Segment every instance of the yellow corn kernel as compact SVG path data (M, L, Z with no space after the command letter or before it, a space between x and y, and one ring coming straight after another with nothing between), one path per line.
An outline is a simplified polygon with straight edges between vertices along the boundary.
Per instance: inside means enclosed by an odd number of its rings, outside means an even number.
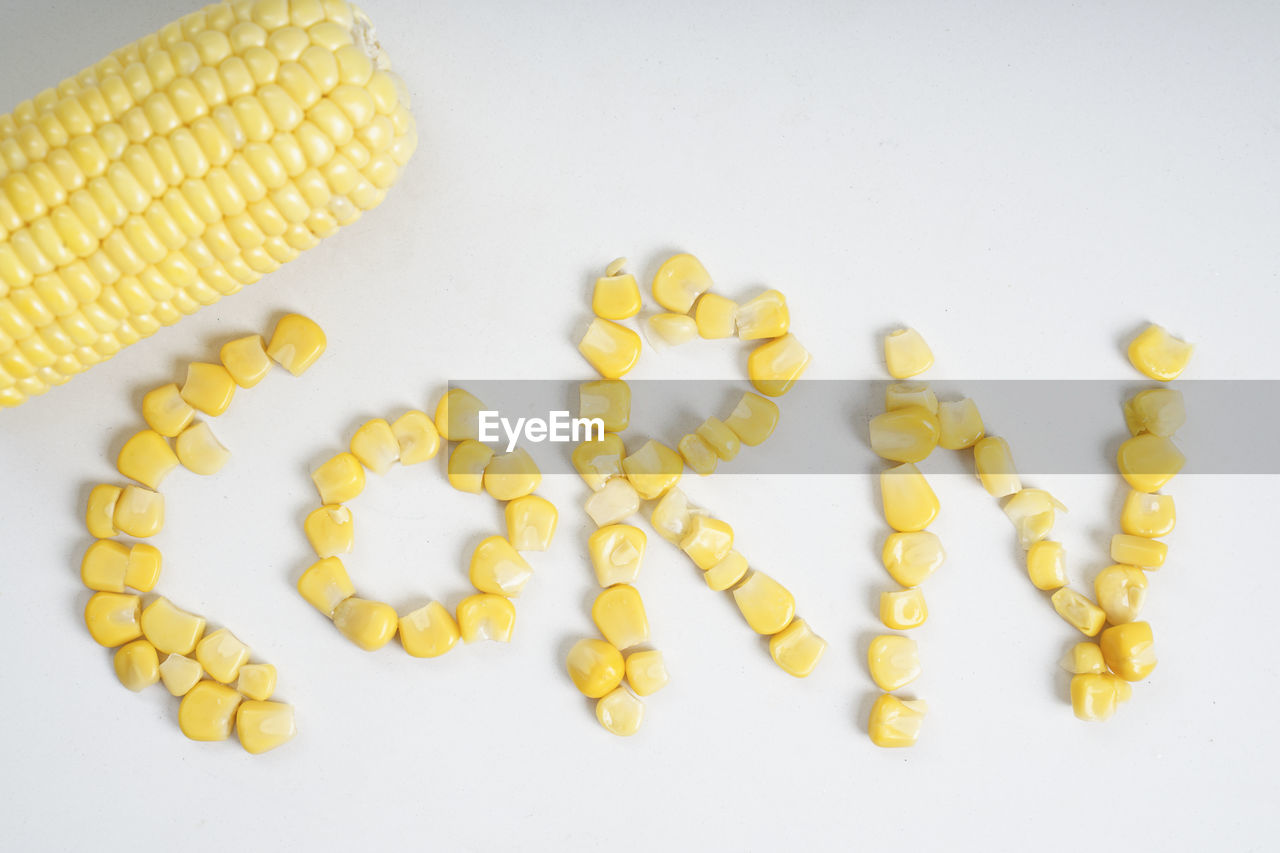
M943 564L947 555L937 535L927 531L895 532L887 538L882 550L882 562L890 576L901 585L909 588L918 586Z
M159 597L142 610L140 620L141 631L148 641L160 651L167 654L189 655L194 651L204 632L206 625L204 618L179 609L164 597Z
M532 494L541 482L541 474L536 464L525 448L517 448L513 451L500 456L493 456L483 470L483 488L495 499L501 501L510 501Z
M125 585L142 592L150 592L158 581L161 570L162 560L161 552L154 546L147 543L139 543L130 547L124 581Z
M1151 324L1131 342L1128 348L1128 356L1132 365L1142 373L1152 379L1167 382L1179 376L1185 368L1192 354L1194 347L1184 341L1174 337L1164 328L1155 324Z
M902 700L888 694L882 694L873 705L868 726L869 736L873 743L881 748L910 747L916 744L927 709L927 704L922 700Z
M342 634L363 650L374 651L384 646L395 636L398 625L398 617L393 608L386 604L352 596L344 599L336 607L333 614L333 623Z
M689 524L688 531L680 542L680 547L700 569L706 571L720 563L732 550L734 537L732 527L726 522L703 515L693 515Z
M1127 427L1133 436L1137 436L1145 432L1164 437L1172 437L1185 422L1186 414L1182 392L1167 388L1155 388L1142 391L1125 402L1123 411Z
M616 434L606 433L602 439L585 441L576 447L571 455L571 462L591 490L596 491L601 489L611 477L619 476L623 474L621 461L625 453L625 448L621 439Z
M1006 502L1003 509L1017 531L1021 547L1028 550L1033 543L1043 540L1052 529L1055 519L1055 510L1066 511L1066 507L1044 490L1036 489L1022 489Z
M260 664L245 664L240 667L235 685L235 689L248 699L259 701L266 701L274 692L277 681L277 670L272 664L258 663Z
M923 461L939 443L939 422L937 417L926 408L913 406L889 410L873 417L869 425L870 444L875 454L892 461L913 463Z
M746 391L724 424L747 446L758 446L768 439L776 427L779 416L778 407L773 401Z
M183 697L179 707L179 726L184 735L194 741L220 741L228 738L235 723L237 709L242 700L241 695L229 686L206 680L195 684Z
M225 413L233 398L236 385L230 373L220 364L193 362L188 365L186 380L180 390L181 398L194 408L210 416L217 416Z
M1126 498L1121 515L1121 527L1126 534L1148 538L1154 538L1167 535L1174 529L1176 518L1173 496L1151 494L1139 491L1131 491Z
M677 446L678 451L686 464L700 476L708 476L713 473L718 465L719 459L714 450L699 436L695 434L687 434L682 437Z
M178 458L166 439L155 431L148 429L137 433L125 442L118 456L117 467L122 475L135 480L152 489L156 489L167 474L178 465Z
M643 702L623 686L619 686L598 700L596 704L596 716L601 725L610 733L620 736L630 736L635 734L642 724L644 708Z
M927 481L913 463L906 463L881 472L880 479L883 509L886 521L894 529L901 532L923 531L936 517L940 506L937 498Z
M730 461L736 456L740 449L741 441L738 435L723 422L714 417L708 417L695 432L716 454L722 461Z
M908 684L919 676L921 669L917 644L911 638L895 635L882 635L875 638L870 645L868 655L869 672L877 686L886 691L896 690Z
M719 339L731 337L735 334L738 305L734 301L715 293L708 292L699 297L693 314L698 334L705 339Z
M229 631L224 628L215 631L202 638L196 646L195 657L205 671L217 681L227 684L235 681L241 668L248 661L250 649Z
M656 531L666 540L678 546L688 533L695 515L706 515L706 511L691 504L684 493L678 488L672 488L653 507L650 520Z
M1072 674L1101 674L1108 671L1099 645L1094 642L1083 641L1073 645L1068 651L1060 663L1063 669Z
M193 659L180 654L169 654L159 665L159 675L162 683L171 694L179 697L183 696L202 679L203 671L199 663Z
M321 559L352 551L354 542L354 519L350 509L342 505L331 505L321 506L309 513L304 522L304 533L317 555Z
M633 525L611 524L600 528L591 534L588 540L588 551L598 583L603 587L633 583L638 575L646 547L646 537L643 531Z
M630 371L638 361L641 350L641 338L632 330L608 320L595 318L578 345L578 349L597 372L606 379L619 379Z
M447 441L479 440L479 413L488 408L477 398L462 388L451 388L438 403L434 416L434 423L439 435Z
M114 525L114 514L117 503L122 494L122 489L117 486L104 484L94 486L87 501L85 519L87 528L91 536L101 539L113 537L119 532Z
M429 658L443 655L454 647L460 636L459 627L452 614L438 601L433 601L425 606L409 613L399 618L399 636L402 644L407 653L414 657Z
M1064 620L1087 636L1096 636L1105 623L1106 615L1102 609L1083 595L1067 587L1062 587L1052 594L1051 601L1055 610Z
M778 666L788 673L799 678L807 677L816 666L827 646L827 642L811 630L805 620L796 618L784 629L770 638L769 645L770 655Z
M752 571L732 592L736 604L750 627L758 633L764 635L773 635L783 630L792 620L795 610L794 596L774 579L760 571Z
M1185 457L1169 438L1147 433L1128 438L1121 446L1117 455L1117 467L1128 484L1136 491L1150 493L1158 490L1180 471L1185 462Z
M624 650L649 639L649 627L641 596L635 588L627 584L617 584L604 590L596 597L591 610L592 619L605 638L615 649Z
M306 317L296 314L287 314L277 323L266 350L269 357L296 377L305 371L324 353L327 344L326 336L318 324Z
M326 557L313 564L300 577L297 586L303 598L328 618L333 618L337 606L354 595L354 587L341 561L336 557Z
M635 488L627 478L616 477L608 480L602 488L592 494L584 505L584 509L596 524L601 527L622 521L639 511L640 497Z
M625 674L625 665L623 657L617 648L602 640L596 639L581 639L575 643L568 653L567 662L568 673L576 688L589 698L598 698L617 688Z
M1067 584L1065 560L1065 550L1061 542L1049 540L1040 540L1032 543L1028 549L1026 561L1028 575L1033 585L1038 589L1046 591L1053 591L1063 587Z
M536 495L527 495L510 501L506 504L504 512L507 530L507 539L517 551L545 551L550 547L558 522L558 512L552 503Z
M737 585L745 576L749 569L748 562L742 554L735 550L729 552L719 563L704 572L704 580L710 589L714 591L726 591Z
M879 618L886 627L896 630L908 630L920 626L927 620L928 612L923 592L918 587L898 590L881 592L879 603Z
M477 494L482 492L485 469L494 455L493 449L475 440L467 439L460 442L450 455L447 466L447 477L453 487L461 491Z
M406 465L418 464L435 457L440 445L440 437L434 422L423 412L416 410L410 410L395 420L391 425L392 432L399 446L398 454L401 464Z
M920 382L891 383L886 389L885 398L885 411L914 407L924 408L936 416L939 411L939 403L934 392L928 383Z
M939 403L937 411L939 426L939 446L949 450L959 450L973 446L983 439L985 432L985 427L977 406L971 399L963 398L957 401L946 401Z
M268 373L272 362L266 351L262 336L254 334L229 341L222 346L219 353L221 362L237 385L242 388L251 388L258 384Z
M655 341L668 345L675 346L687 343L697 337L698 330L695 319L683 313L659 313L648 317L645 326L650 338L651 342Z
M1103 631L1100 640L1100 646L1107 665L1116 676L1129 682L1143 680L1153 671L1157 663L1150 623L1139 621L1112 626Z
M884 352L886 364L889 374L896 379L908 378L924 372L932 366L934 359L931 349L917 330L909 328L893 330L884 339Z
M625 670L626 680L632 691L639 696L648 696L658 691L669 682L669 675L662 652L657 650L643 650L627 655L625 659Z
M532 568L506 539L500 536L490 536L481 541L474 550L470 562L469 575L471 583L481 592L513 597L518 596L532 574Z
M350 451L366 468L380 475L387 473L399 459L400 451L399 443L386 419L377 418L364 423L354 434L350 442Z
M118 679L129 690L137 692L159 681L159 659L155 648L144 639L138 639L121 646L114 655L114 669Z
M1094 585L1096 601L1105 613L1109 622L1115 625L1136 621L1145 601L1148 579L1141 569L1129 565L1114 564L1103 569L1096 575Z
M1073 712L1078 719L1089 722L1106 720L1113 716L1121 698L1120 685L1125 683L1110 673L1095 673L1090 672L1072 675L1070 690Z
M976 472L985 490L994 497L1003 497L1014 494L1022 489L1021 481L1015 469L1009 445L1002 437L986 436L973 445Z
M464 598L457 606L457 620L462 640L467 643L487 640L501 642L509 642L513 633L516 613L514 606L508 598L498 595L483 593Z
M677 452L654 440L649 440L638 450L622 459L622 467L627 479L641 498L647 500L658 498L678 483L683 469L683 460Z
M129 559L129 548L122 543L107 539L94 540L85 552L81 564L81 579L85 586L96 591L123 592Z
M185 429L175 440L176 457L186 469L201 475L212 475L221 470L230 458L230 451L217 439L208 423L204 421L199 421Z
M1111 559L1117 563L1136 566L1147 570L1156 569L1162 566L1166 558L1168 549L1165 543L1140 536L1125 534L1116 534L1111 538L1110 549Z
M625 381L607 379L581 383L579 390L579 416L583 418L600 419L606 433L618 433L628 428L631 405L631 391Z
M162 529L164 521L164 504L163 497L160 493L137 486L130 485L124 488L116 504L113 515L113 525L121 532L136 538L147 538L156 534Z
M182 397L178 385L171 383L148 391L143 397L142 408L143 417L149 427L162 436L175 437L190 424L196 412Z
M261 754L277 747L292 739L296 733L293 707L285 703L249 699L240 703L235 713L235 727L242 747L250 754Z
M642 299L640 289L633 275L616 271L596 279L594 286L592 300L592 309L596 316L608 320L620 320L632 317L639 313L642 305Z
M789 328L789 311L785 297L780 291L770 289L755 297L738 307L736 318L737 336L743 340L754 340L780 337L786 334Z
M318 467L311 475L323 504L342 504L354 499L362 492L365 485L364 469L358 458L348 452L342 452L334 456Z
M766 396L775 397L785 395L806 370L811 360L811 355L791 332L781 337L773 339L757 346L748 357L748 375L754 387Z
M655 275L652 285L652 292L655 300L668 311L680 314L688 314L697 298L712 287L712 280L700 261L690 254L682 253L673 256L664 261Z
M140 623L140 598L136 595L106 592L96 592L88 601L85 611L85 621L92 638L101 645L108 647L116 647L141 637L143 632Z

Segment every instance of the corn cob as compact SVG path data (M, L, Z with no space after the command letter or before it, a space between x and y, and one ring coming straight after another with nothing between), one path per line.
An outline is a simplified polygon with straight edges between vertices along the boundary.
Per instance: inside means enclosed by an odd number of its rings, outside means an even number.
M379 203L416 147L416 133L403 84L391 73L366 16L343 0L230 0L207 6L126 47L0 116L0 407L13 407L109 357L125 346L258 279Z

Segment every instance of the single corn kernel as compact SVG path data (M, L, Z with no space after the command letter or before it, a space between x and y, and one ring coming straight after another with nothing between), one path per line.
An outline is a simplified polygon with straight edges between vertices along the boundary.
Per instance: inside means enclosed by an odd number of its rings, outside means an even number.
M504 510L507 531L507 538L517 551L545 551L550 547L558 522L558 512L552 503L536 495L527 495L508 502Z
M285 703L250 699L241 703L236 711L235 724L238 737L243 748L250 754L261 754L282 745L294 737L296 733L296 725L292 706Z
M459 628L452 614L439 601L433 601L425 606L409 613L399 619L399 637L406 652L412 656L422 658L431 658L440 656L451 650L456 644L460 636Z
M194 473L202 475L212 475L221 470L230 459L230 451L219 441L207 421L199 421L185 429L175 440L176 456L183 466Z
M639 696L647 696L653 694L669 683L669 675L662 652L658 650L644 650L627 655L625 659L625 670L626 680L632 691Z
M125 687L132 691L137 692L159 682L159 659L155 648L143 638L127 643L116 651L113 662L116 676Z
M113 524L119 531L135 538L146 538L156 535L163 528L164 518L164 500L160 493L137 486L130 485L124 488L115 506L113 517Z
M1110 673L1080 673L1072 676L1070 690L1073 712L1078 719L1089 722L1104 721L1113 716L1120 700L1119 684L1124 683Z
M351 596L343 600L334 610L333 622L340 632L364 651L374 651L384 646L395 636L398 625L398 618L394 609L386 604Z
M221 362L238 386L242 388L250 388L255 386L269 373L272 362L267 353L264 340L260 335L254 334L227 342L221 348L219 354Z
M627 478L642 499L648 500L661 497L679 481L683 468L683 460L677 452L651 438L638 450L622 459L622 468Z
M1046 491L1038 489L1022 489L1006 502L1003 510L1016 529L1021 547L1028 550L1033 543L1044 539L1052 529L1055 519L1055 510L1067 511L1065 506Z
M936 416L939 411L939 403L935 394L930 385L924 382L903 382L887 385L885 396L885 407L886 411L912 407L924 408Z
M691 518L688 531L680 542L680 547L702 571L708 570L720 563L732 550L734 537L732 527L726 522L703 515L696 515Z
M659 534L668 541L678 546L690 529L695 515L706 515L706 511L689 503L686 495L678 488L672 488L654 505L650 518L651 523Z
M489 536L480 542L474 550L470 561L469 578L478 591L511 597L518 596L533 573L530 566L503 536Z
M635 588L626 584L618 584L605 589L596 597L591 610L592 619L605 638L615 649L624 650L649 639L649 627L641 596Z
M1128 356L1132 365L1142 373L1152 379L1159 381L1170 381L1180 375L1185 368L1192 354L1194 347L1184 341L1174 337L1164 328L1155 324L1151 324L1131 342L1128 348Z
M889 575L902 586L910 588L918 586L943 564L947 555L937 535L927 531L895 532L887 538L882 550L882 562Z
M158 548L147 543L138 543L129 548L128 560L124 580L125 585L142 592L150 592L159 580L162 564L162 555Z
M193 362L188 365L186 380L180 390L181 398L195 409L210 416L219 416L227 410L232 400L237 386L228 370L220 364Z
M159 665L159 676L166 689L173 695L179 697L183 696L202 679L203 670L199 663L193 659L181 654L169 654Z
M88 601L85 611L85 621L92 638L101 645L113 648L141 637L143 632L140 623L140 598L136 595L106 592L96 592Z
M365 485L364 469L357 457L348 452L342 452L332 457L316 469L311 475L323 504L343 504L355 498L362 492Z
M380 475L386 474L399 459L400 447L395 435L386 420L378 418L364 423L354 434L350 442L350 451L366 468Z
M761 635L773 635L783 630L792 620L795 610L794 596L774 579L760 571L752 571L745 580L732 590L735 603L751 628Z
M1181 392L1173 389L1165 388L1155 388L1142 391L1126 401L1123 408L1126 425L1133 436L1137 436L1145 432L1164 437L1172 437L1185 422L1186 416L1184 400Z
M243 698L232 687L212 681L205 680L194 685L183 697L179 707L179 726L184 735L194 741L220 741L228 738L235 723L237 709Z
M749 446L758 446L768 439L776 427L779 416L778 407L773 401L746 391L725 423L743 443Z
M937 412L939 424L939 446L949 450L959 450L974 446L985 436L985 427L977 406L971 399L963 398L957 401L946 401L939 403Z
M1082 641L1073 645L1068 651L1060 663L1061 667L1071 674L1101 674L1108 671L1099 645L1094 642Z
M144 419L150 428L161 435L168 437L175 437L190 424L196 412L182 397L178 387L174 382L151 390L144 395L142 403L142 411Z
M1139 621L1112 626L1103 631L1100 641L1100 646L1107 665L1116 676L1130 682L1145 679L1154 669L1157 663L1150 623Z
M884 339L884 352L886 364L889 374L897 380L915 376L928 370L934 362L934 357L928 345L917 330L909 328L893 330Z
M1132 490L1126 498L1121 515L1121 527L1126 534L1148 538L1163 537L1173 531L1176 521L1176 515L1173 497L1169 495L1158 495Z
M576 688L589 698L598 698L617 688L625 674L625 665L623 657L617 648L602 640L596 639L581 639L575 643L568 653L567 662L568 673Z
M1003 497L1014 494L1022 489L1020 478L1016 471L1008 443L1001 437L987 436L977 441L973 446L976 472L985 490L993 497Z
M939 422L937 417L926 408L913 406L886 411L872 418L869 425L870 442L873 452L883 458L899 462L915 463L925 460L938 444L939 436Z
M118 455L117 467L122 475L141 483L151 489L157 489L165 476L179 464L179 460L165 438L155 431L148 429L139 432L126 441Z
M715 293L709 292L698 298L693 314L698 334L705 339L719 339L731 337L735 334L738 305L732 300Z
M699 436L695 434L685 434L678 443L677 449L686 464L700 476L708 476L714 473L719 461L718 457L713 449Z
M712 280L700 261L692 255L683 252L665 260L655 275L652 285L652 292L655 300L666 310L679 314L688 314L696 299L712 287Z
M928 612L923 592L917 588L881 592L879 602L879 618L886 627L896 630L909 630L920 626L927 620Z
M462 640L467 643L486 640L501 642L509 642L513 633L516 613L514 606L509 599L499 595L481 593L464 598L457 606L457 620Z
M875 745L885 748L906 747L914 746L917 741L927 709L927 704L922 700L902 700L888 694L882 694L873 705L868 726L869 737Z
M624 380L606 379L582 383L579 388L579 417L600 420L606 433L616 433L628 428L631 405L631 390Z
M440 447L440 436L434 423L423 411L411 410L402 415L390 425L399 446L399 459L402 465L414 465L434 458Z
M591 495L584 506L585 511L599 527L613 524L624 520L637 512L640 504L640 497L635 488L627 478L616 477L607 481L603 487Z
M530 495L541 482L541 473L528 451L523 448L517 448L512 452L499 456L492 457L484 469L482 481L484 489L495 499L501 501L510 501Z
M84 585L92 590L119 593L124 591L129 558L129 547L119 542L108 539L94 540L85 552L81 564L81 578Z
M467 439L457 444L450 456L447 465L447 476L450 484L457 490L477 494L482 493L485 469L495 455L493 449L475 440Z
M434 424L439 435L447 441L479 440L479 419L481 411L486 411L487 407L478 398L461 388L451 388L438 403L434 416Z
M1186 459L1169 438L1146 433L1130 438L1121 445L1117 455L1117 467L1128 484L1137 491L1148 493L1157 491L1182 469Z
M637 577L643 560L647 541L644 531L634 526L621 524L612 524L599 528L588 537L588 551L598 583L603 587L633 583Z
M327 344L326 336L318 324L306 317L295 314L287 314L277 323L266 350L268 356L294 376L302 375L324 352Z
M91 536L100 539L106 539L117 535L118 531L114 523L114 514L117 503L122 494L122 489L116 485L100 484L93 487L87 500L85 519L87 529Z
M1033 585L1038 589L1046 591L1053 591L1064 587L1067 583L1065 560L1065 549L1061 542L1049 540L1033 542L1028 549L1026 561L1028 575Z
M223 628L206 635L197 645L195 651L196 658L206 672L217 681L228 684L235 681L241 668L248 660L250 652L249 648L228 630Z
M798 678L807 677L816 666L825 650L827 645L825 640L812 631L805 620L796 618L784 629L770 638L769 645L770 654L776 664L786 672Z
M621 462L626 450L622 441L616 434L606 433L602 439L585 441L577 446L571 454L571 462L591 491L599 491L611 477L621 476L623 472Z
M619 686L596 702L596 716L601 725L610 733L620 736L630 736L635 734L642 724L644 707L643 702L623 686Z
M697 435L707 443L722 461L730 461L736 456L740 449L741 441L738 435L723 422L714 417L708 417L696 431Z
M159 597L142 610L140 620L141 630L146 639L162 653L188 655L193 652L204 633L206 622L204 618L179 609L164 597Z
M593 290L592 309L596 316L608 320L620 320L629 318L639 313L642 305L642 299L640 289L633 275L617 271L596 279Z
M919 676L921 669L917 644L912 638L895 635L882 635L875 638L871 643L868 654L869 671L875 683L884 691L896 690L908 684Z
M1116 625L1132 622L1136 620L1145 602L1148 580L1142 569L1127 565L1115 564L1102 569L1095 578L1094 586L1097 603L1102 608L1111 624Z
M791 332L781 337L773 339L757 346L748 357L748 375L754 387L764 395L776 397L786 394L807 369L811 360L810 354Z
M881 472L880 479L883 509L886 521L894 529L901 532L912 532L923 531L937 516L940 506L937 498L927 481L914 464L905 463Z
M1161 568L1166 558L1168 549L1166 544L1156 540L1129 534L1116 534L1112 538L1110 546L1110 558L1117 563L1132 565L1148 570Z
M1095 636L1101 631L1106 619L1106 614L1100 607L1081 594L1067 587L1063 587L1054 592L1051 599L1054 609L1064 620L1087 636Z
M265 701L274 693L277 681L277 670L272 664L258 663L260 664L246 664L240 667L235 686L236 690L250 700Z
M304 533L317 555L321 559L352 551L354 543L354 519L350 509L342 505L331 505L321 506L309 513L304 522Z
M645 326L651 342L674 346L685 344L697 337L698 332L696 322L694 318L682 313L659 313L648 317Z
M342 562L336 557L326 557L316 562L303 573L297 584L299 592L304 599L327 617L332 619L338 605L355 594L354 587Z
M730 552L716 565L705 571L704 580L710 589L714 591L726 591L737 585L745 576L749 569L748 560L740 553L735 550Z
M641 350L640 336L630 329L608 320L595 318L578 345L578 349L597 372L606 379L618 379L627 374L637 363Z
M789 328L789 310L785 297L781 292L772 289L764 292L739 306L736 317L737 336L743 340L755 340L780 337L786 334Z

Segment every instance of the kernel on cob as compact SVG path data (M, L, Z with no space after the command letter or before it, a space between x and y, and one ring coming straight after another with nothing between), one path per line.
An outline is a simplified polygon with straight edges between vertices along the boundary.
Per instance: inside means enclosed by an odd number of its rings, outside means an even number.
M391 72L364 13L342 0L228 0L186 15L0 116L0 406L16 406L179 318L257 280L378 204L414 151L417 136L403 85Z

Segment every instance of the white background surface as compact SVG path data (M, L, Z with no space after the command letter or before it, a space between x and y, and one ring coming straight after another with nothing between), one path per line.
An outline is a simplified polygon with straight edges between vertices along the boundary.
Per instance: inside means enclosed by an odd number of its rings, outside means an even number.
M291 590L309 555L299 521L315 501L308 466L341 448L362 419L432 404L449 378L588 376L570 338L586 317L589 281L621 253L643 280L673 248L697 252L729 296L767 283L789 294L795 331L816 356L810 378L879 378L878 333L904 321L925 332L946 378L1133 378L1119 345L1139 324L1154 318L1200 344L1189 378L1275 378L1280 67L1274 44L1280 16L1274 3L422 3L369 0L367 8L414 95L422 145L384 207L260 284L159 334L41 399L0 415L0 498L6 583L0 589L0 648L5 649L0 808L8 849L329 849L394 845L436 850L545 849L1079 849L1273 849L1276 785L1275 478L1188 477L1174 483L1180 517L1167 568L1154 576L1146 614L1157 630L1161 666L1108 725L1073 720L1056 660L1073 635L1025 580L1006 520L973 480L940 477L940 532L951 558L926 588L932 618L917 634L926 670L916 686L932 707L917 749L879 751L863 731L873 691L862 662L885 577L876 558L883 531L873 478L712 478L687 491L737 526L740 550L787 584L831 648L811 679L796 682L777 669L726 598L707 590L687 561L655 536L641 581L656 642L667 654L674 682L650 700L643 732L628 741L605 734L562 671L567 644L591 631L581 483L551 477L542 490L562 508L561 533L521 600L514 644L464 648L434 662L356 650ZM233 335L266 330L285 309L314 316L329 333L330 352L300 381L276 372L215 424L236 456L218 477L170 476L162 593L232 630L280 670L279 696L297 705L300 734L287 748L253 759L235 744L192 744L176 728L176 702L158 687L136 696L122 689L81 623L82 502L139 421L139 396ZM499 521L489 499L458 496L424 466L376 482L354 505L361 531L351 565L359 589L403 609L437 595L451 606L464 592L468 545ZM5 108L188 10L187 3L2 1L0 102ZM1062 477L1041 480L1074 509L1060 524L1076 586L1087 588L1117 521L1117 477ZM728 344L648 355L636 375L741 377L746 352ZM823 441L860 441L857 423L812 425ZM1077 440L1101 447L1121 430L1120 412Z

